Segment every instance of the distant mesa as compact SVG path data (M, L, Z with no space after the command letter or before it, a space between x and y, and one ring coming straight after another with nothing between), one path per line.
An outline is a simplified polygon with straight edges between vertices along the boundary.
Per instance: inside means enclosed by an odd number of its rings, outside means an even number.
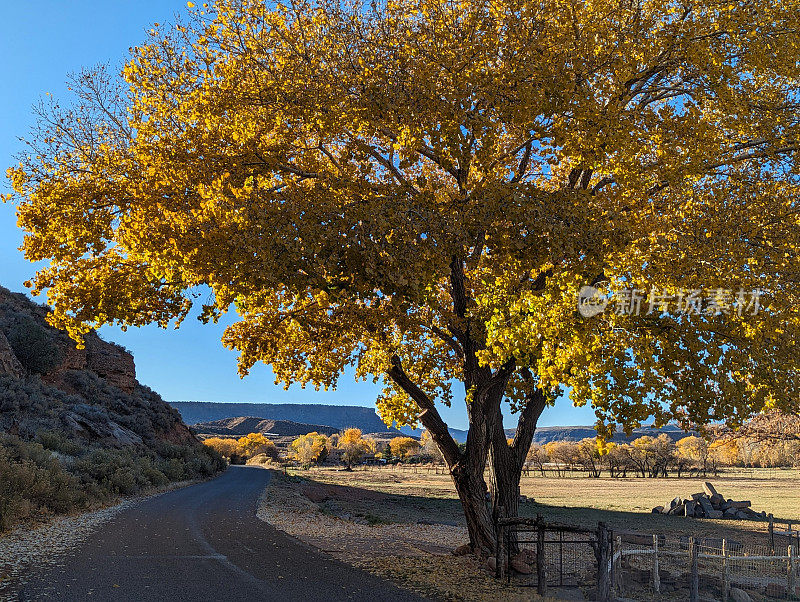
M261 433L266 435L283 436L299 436L314 432L326 435L332 435L339 432L338 428L323 425L299 423L294 421L265 419L251 416L242 416L195 424L191 428L200 435L235 436L242 436L252 433Z
M181 413L185 423L190 425L198 434L240 436L253 432L273 433L278 436L296 436L314 431L325 434L332 434L351 427L359 428L363 433L387 437L403 435L419 438L422 430L405 427L388 429L377 415L374 407L312 404L234 403L183 401L169 403ZM543 444L553 441L576 441L597 436L593 426L543 426L536 429L533 442ZM657 436L664 433L675 441L690 434L673 424L658 429L651 426L643 426L633 430L630 436L618 432L612 439L616 442L629 442L641 436ZM450 427L449 432L458 443L466 442L467 431ZM507 437L514 437L514 429L506 429Z
M336 432L352 427L358 428L364 433L373 433L391 431L401 434L395 429L387 429L386 425L377 415L374 407L313 404L228 403L213 402L181 401L169 403L180 412L185 423L191 425L207 424L227 419L284 421L314 426L321 425L331 428Z
M540 445L554 441L579 441L583 439L596 437L597 433L594 427L590 426L545 426L537 428L533 442ZM652 426L644 426L634 429L629 436L621 432L614 435L612 441L619 443L632 441L643 436L655 437L665 434L674 441L695 433L685 431L673 423L660 428L656 428ZM513 437L514 429L506 429L507 436Z

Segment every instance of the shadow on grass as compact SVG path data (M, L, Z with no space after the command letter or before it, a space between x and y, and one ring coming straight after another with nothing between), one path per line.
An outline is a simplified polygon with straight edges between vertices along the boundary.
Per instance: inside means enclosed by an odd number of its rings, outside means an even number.
M296 483L300 491L326 514L343 518L359 519L373 525L395 523L439 524L464 527L465 523L460 504L454 493L449 491L441 497L416 493L389 492L359 484L333 484L315 479L312 472L288 477ZM658 534L672 537L693 536L699 538L727 539L747 545L770 547L766 521L712 520L618 510L610 510L587 507L564 507L528 501L520 503L519 516L533 518L540 514L546 521L593 528L602 520L616 533ZM789 537L775 534L775 549L784 551L789 542ZM341 480L346 481L349 473L341 472Z

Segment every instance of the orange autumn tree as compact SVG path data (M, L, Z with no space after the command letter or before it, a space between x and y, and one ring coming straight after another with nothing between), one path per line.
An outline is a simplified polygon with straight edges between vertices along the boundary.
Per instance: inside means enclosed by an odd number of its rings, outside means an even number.
M367 437L363 437L361 429L356 428L349 428L339 435L337 445L337 449L341 450L342 458L348 469L354 464L359 462L369 453L374 453L376 449L376 444L375 440Z
M390 440L389 445L392 455L395 457L405 460L409 459L418 453L420 449L420 442L410 437L395 437Z
M441 451L461 501L474 549L492 551L496 509L517 512L519 477L541 412L567 387L574 403L593 405L602 434L654 417L658 425L675 418L685 425L727 420L734 425L765 408L796 409L798 397L798 146L799 0L755 4L747 0L619 0L390 0L373 6L363 2L219 0L176 27L156 27L147 41L134 49L119 78L94 69L75 78L76 103L44 108L28 154L10 171L29 260L48 261L31 283L34 294L47 290L53 322L79 337L91 326L181 323L202 296L204 320L235 308L239 319L224 332L224 344L239 351L243 376L256 362L270 363L279 381L333 388L346 368L386 384L377 406L387 423L423 424ZM465 403L470 427L464 450L454 442L437 408L456 401ZM596 285L595 308L616 292L621 302L591 317L575 310L582 285ZM492 505L485 504L487 462L492 469ZM515 420L517 432L509 444L502 427ZM698 306L699 292L714 301ZM761 298L743 292L769 289Z
M203 440L203 444L213 449L226 458L229 459L234 456L239 454L239 445L236 439L216 437L210 437Z
M325 460L330 450L331 442L329 438L323 434L314 431L300 436L293 440L290 446L290 457L307 467L314 463L320 463Z
M273 441L269 440L263 433L250 433L238 439L237 442L240 452L246 459L261 454L265 454L273 458L277 458L277 448Z

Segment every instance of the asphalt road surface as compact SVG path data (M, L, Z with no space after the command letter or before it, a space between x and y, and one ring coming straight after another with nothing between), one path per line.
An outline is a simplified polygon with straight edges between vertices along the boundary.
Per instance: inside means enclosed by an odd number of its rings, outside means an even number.
M51 600L178 601L233 600L329 601L348 600L405 601L422 599L367 573L337 561L278 531L255 517L258 500L270 480L270 471L255 467L234 466L215 479L154 497L143 501L117 515L66 556L59 566L34 569L20 592L21 600Z

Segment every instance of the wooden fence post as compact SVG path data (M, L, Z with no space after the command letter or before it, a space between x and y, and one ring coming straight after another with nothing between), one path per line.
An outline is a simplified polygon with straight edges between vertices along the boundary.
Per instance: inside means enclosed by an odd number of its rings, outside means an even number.
M698 561L698 547L696 537L690 537L689 542L689 559L691 576L690 585L690 602L699 602L699 584Z
M616 595L622 593L622 540L621 536L616 536L615 541L615 547L614 554L616 557L613 561L613 575L612 594Z
M722 585L723 602L728 602L729 591L730 587L729 585L728 562L728 556L727 541L724 537L722 543L722 579L723 587Z
M795 578L794 563L794 555L793 546L790 544L788 547L787 576L787 588L789 597L792 598L794 597Z
M544 596L546 594L547 584L547 578L545 564L545 527L539 516L537 519L537 556L536 560L537 578L537 591L540 596Z
M598 566L598 578L596 599L600 602L609 602L611 597L610 562L611 535L604 522L599 522L597 532L597 551L596 555Z
M658 551L658 535L654 534L653 537L653 587L655 593L660 593L660 581Z
M768 526L770 542L771 550L771 554L774 555L775 553L774 530L774 518L771 512L768 516L769 523Z

